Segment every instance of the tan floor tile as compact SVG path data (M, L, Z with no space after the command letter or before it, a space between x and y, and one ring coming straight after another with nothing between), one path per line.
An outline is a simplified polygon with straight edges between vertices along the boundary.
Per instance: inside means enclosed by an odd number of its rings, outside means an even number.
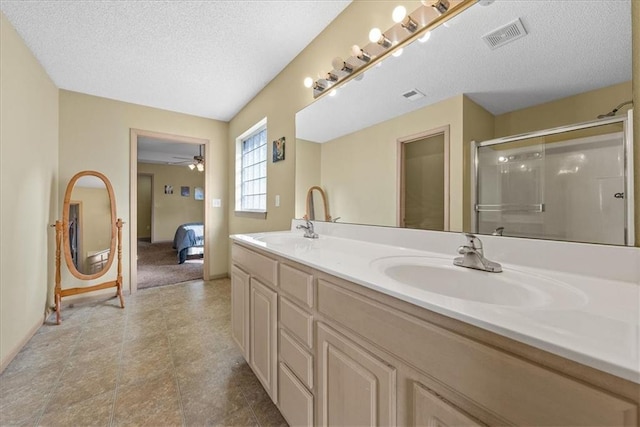
M212 423L225 418L237 411L244 408L248 408L249 406L240 388L236 387L226 388L222 386L215 386L216 393L211 393L211 386L204 386L204 387L180 389L185 419L187 425L204 425Z
M126 299L127 308L120 310L117 299L108 299L64 308L62 326L43 325L25 349L0 376L0 424L34 425L42 414L41 425L110 425L144 425L160 426L189 425L280 425L284 421L235 345L230 335L230 280L219 280L210 282L198 281L142 291Z
M183 425L183 419L179 401L178 392L173 376L169 371L151 380L126 386L119 387L117 394L113 422L118 426L135 425L164 426Z
M80 401L76 404L59 408L51 407L46 410L38 425L43 426L109 426L115 393L111 391Z
M222 419L215 420L207 425L211 426L220 427L241 427L259 426L259 425L252 410L248 407L244 407L235 412L232 413Z
M116 364L111 364L102 366L95 364L85 364L78 368L69 368L65 370L57 385L52 392L51 398L47 406L47 410L55 411L59 411L68 406L73 405L94 396L100 395L109 392L113 393L116 387L118 370Z
M280 426L287 427L288 425L286 421L270 398L267 395L267 397L256 402L251 405L251 408L261 426Z
M9 425L20 424L29 420L36 421L32 418L39 416L45 405L50 394L54 388L58 377L60 376L61 371L49 367L42 369L35 368L22 370L13 374L3 373L0 379L0 425L4 426Z

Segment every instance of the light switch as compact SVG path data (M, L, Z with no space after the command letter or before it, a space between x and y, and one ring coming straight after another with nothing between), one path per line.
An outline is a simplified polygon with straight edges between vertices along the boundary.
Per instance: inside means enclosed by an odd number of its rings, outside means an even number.
M212 206L215 207L221 207L221 199L212 199Z
M277 195L275 197L275 206L278 207L280 206L280 197L281 196Z

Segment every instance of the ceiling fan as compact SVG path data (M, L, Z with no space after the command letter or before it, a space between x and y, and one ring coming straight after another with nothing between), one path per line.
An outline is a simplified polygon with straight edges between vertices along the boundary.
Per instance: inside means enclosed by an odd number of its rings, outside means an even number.
M186 160L169 163L171 164L181 164L188 163L188 167L192 170L196 169L200 172L204 172L204 158L202 153L202 149L203 145L199 145L199 154L194 156L191 158L173 156L173 158L178 159L184 159Z

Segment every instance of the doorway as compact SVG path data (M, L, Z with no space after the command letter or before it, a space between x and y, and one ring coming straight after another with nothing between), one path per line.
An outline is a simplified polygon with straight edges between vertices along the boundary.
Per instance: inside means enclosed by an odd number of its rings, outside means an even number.
M130 276L130 292L135 293L139 288L139 278L147 282L148 277L139 276L138 265L142 257L144 262L148 261L149 251L143 252L138 248L141 243L159 248L157 263L144 271L153 271L163 282L155 285L169 284L164 282L170 276L174 283L189 280L196 280L193 262L182 262L175 247L174 238L177 234L179 226L193 222L199 222L201 239L198 248L188 248L200 253L193 258L199 257L197 278L209 280L208 251L209 242L204 238L207 227L209 212L206 199L209 170L206 166L206 155L209 141L204 139L131 129L130 136ZM191 159L197 156L205 166L203 171L188 167L190 162L177 159L166 161L166 156L176 156L181 154L170 151L173 146L185 147L192 152ZM154 153L158 158L138 164L139 146L149 146L150 140ZM192 181L197 176L199 181ZM196 193L202 197L196 197Z
M449 126L398 139L399 153L399 183L398 222L400 227L407 228L441 231L448 231L449 224Z

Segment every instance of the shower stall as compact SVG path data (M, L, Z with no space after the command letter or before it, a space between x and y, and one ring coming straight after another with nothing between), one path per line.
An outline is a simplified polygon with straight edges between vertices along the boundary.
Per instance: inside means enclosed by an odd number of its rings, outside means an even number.
M607 118L580 124L480 142L473 142L471 155L472 173L472 229L475 233L620 245L634 245L633 155L631 110L627 116Z

